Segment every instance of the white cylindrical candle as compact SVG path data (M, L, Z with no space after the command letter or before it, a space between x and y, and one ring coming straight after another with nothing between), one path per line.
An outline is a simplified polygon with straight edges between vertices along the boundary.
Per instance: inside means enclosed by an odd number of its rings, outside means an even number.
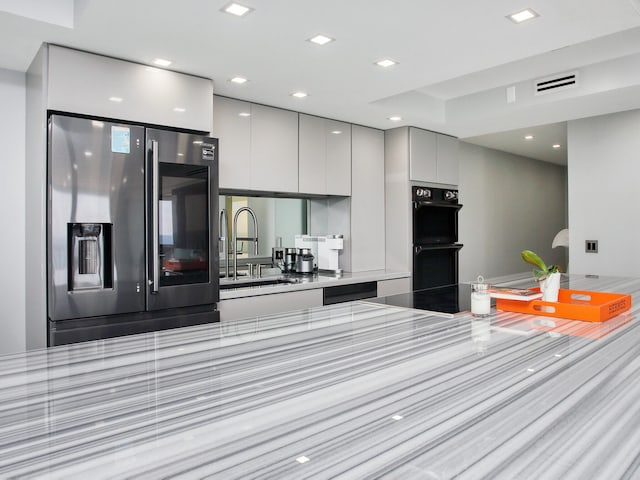
M472 314L477 315L489 315L491 306L490 297L488 292L480 293L482 292L473 292L471 295L471 310Z
M483 276L478 276L477 283L471 283L472 290L471 297L471 312L474 316L481 317L490 315L491 305L490 295L488 290L489 286L486 282L485 284Z

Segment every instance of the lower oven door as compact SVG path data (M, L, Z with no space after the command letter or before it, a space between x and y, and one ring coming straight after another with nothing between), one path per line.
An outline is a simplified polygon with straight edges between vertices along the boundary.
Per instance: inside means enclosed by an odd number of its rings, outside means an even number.
M449 244L447 245L432 245L414 246L413 259L413 290L417 290L447 285L458 284L458 252L462 248L463 244Z

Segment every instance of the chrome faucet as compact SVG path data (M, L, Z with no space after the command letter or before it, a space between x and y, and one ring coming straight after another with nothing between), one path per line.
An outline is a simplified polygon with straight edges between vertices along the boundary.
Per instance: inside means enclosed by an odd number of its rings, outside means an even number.
M248 207L243 207L238 209L233 220L232 232L233 264L233 276L234 280L237 279L237 240L246 241L253 241L255 248L255 254L258 255L258 228L257 219L254 211ZM244 210L253 218L254 232L254 237L245 237L237 238L237 220L239 216Z
M222 244L222 254L224 258L225 264L225 278L229 278L229 266L228 237L228 215L226 209L223 208L220 212L219 225L219 232L220 236L219 239Z

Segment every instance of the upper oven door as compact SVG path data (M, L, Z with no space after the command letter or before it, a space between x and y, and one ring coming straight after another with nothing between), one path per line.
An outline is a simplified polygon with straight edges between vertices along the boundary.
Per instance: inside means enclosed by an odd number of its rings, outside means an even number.
M218 196L217 140L206 137L147 128L147 265L149 280L147 307L152 310L216 303L219 299L218 233L216 220Z
M436 245L453 244L458 241L458 213L462 205L455 203L445 203L425 201L413 201L413 245Z

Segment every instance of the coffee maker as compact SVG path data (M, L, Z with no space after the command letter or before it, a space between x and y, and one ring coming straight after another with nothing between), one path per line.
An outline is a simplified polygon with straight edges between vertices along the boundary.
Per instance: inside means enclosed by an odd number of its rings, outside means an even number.
M344 249L344 240L343 235L328 235L326 236L318 237L318 270L326 272L339 274L343 271L339 266L339 253Z

